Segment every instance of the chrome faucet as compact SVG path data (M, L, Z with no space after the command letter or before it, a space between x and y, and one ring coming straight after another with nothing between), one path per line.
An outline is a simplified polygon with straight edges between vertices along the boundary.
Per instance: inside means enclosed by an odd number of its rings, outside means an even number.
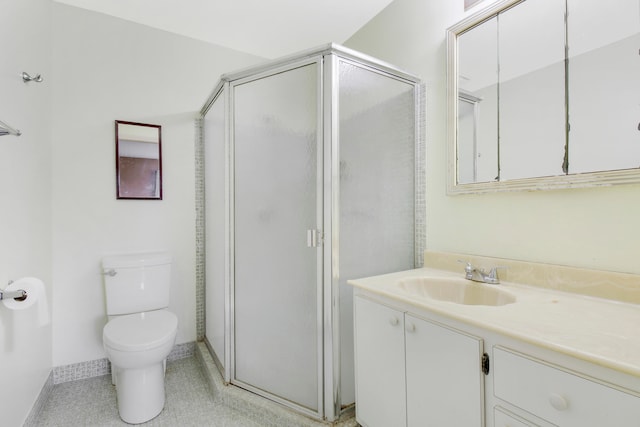
M460 260L460 262L466 263L465 268L465 279L490 284L499 284L500 282L497 272L498 268L505 268L503 267L494 267L487 273L484 269L475 267L469 262Z

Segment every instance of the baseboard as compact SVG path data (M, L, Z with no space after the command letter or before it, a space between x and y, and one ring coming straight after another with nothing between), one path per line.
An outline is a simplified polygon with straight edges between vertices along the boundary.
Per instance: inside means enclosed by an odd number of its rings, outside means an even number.
M54 386L53 376L53 372L51 371L36 400L28 416L23 425L23 427L35 427L38 425L37 421L45 405L49 398Z
M57 384L111 374L111 366L108 358L104 358L62 366L53 367L53 384ZM195 342L176 344L167 358L169 362L194 356L195 348Z

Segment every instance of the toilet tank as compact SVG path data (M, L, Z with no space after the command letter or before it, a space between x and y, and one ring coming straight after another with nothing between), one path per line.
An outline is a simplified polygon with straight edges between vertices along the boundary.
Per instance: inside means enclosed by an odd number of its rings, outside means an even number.
M170 295L171 255L165 252L156 252L109 256L103 257L102 264L106 299L107 315L120 315L162 309L168 307Z

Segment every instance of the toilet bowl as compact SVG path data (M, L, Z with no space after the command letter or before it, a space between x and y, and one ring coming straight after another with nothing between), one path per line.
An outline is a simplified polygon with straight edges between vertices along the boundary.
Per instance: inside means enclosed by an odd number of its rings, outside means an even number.
M118 255L103 258L103 271L108 322L103 329L103 344L107 357L111 362L113 383L116 387L118 411L123 421L133 424L139 424L150 420L160 414L165 404L165 391L164 384L165 362L175 343L178 323L176 316L167 310L169 305L171 269L171 256L165 252Z
M164 362L174 346L177 329L177 318L173 313L163 310L152 311L119 316L109 321L103 331L103 344L108 357L111 362L115 380L118 408L122 420L128 423L137 424L147 421L155 417L162 411L165 402L164 381Z

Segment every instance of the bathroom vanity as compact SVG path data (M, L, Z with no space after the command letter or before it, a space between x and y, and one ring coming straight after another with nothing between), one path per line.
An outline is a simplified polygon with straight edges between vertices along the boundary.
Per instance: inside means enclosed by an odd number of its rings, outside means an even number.
M465 273L424 268L349 281L356 288L354 301L356 378L356 410L358 422L366 427L389 426L443 426L486 427L560 426L565 427L640 426L640 305L505 282L495 285L464 280Z

